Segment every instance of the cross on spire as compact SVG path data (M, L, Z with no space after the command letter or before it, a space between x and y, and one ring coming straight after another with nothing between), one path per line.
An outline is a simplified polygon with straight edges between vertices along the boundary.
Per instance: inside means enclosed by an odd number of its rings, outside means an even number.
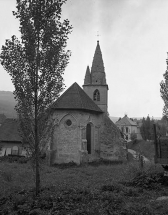
M99 41L99 37L100 37L99 31L97 31L97 36L96 34L97 37L98 42Z

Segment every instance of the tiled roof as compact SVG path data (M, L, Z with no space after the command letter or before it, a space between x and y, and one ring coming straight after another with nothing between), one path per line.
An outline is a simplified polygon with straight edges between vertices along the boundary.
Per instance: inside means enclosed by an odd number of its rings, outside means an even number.
M21 138L19 134L19 124L18 120L9 118L8 117L0 127L0 141L21 141Z
M103 113L103 112L94 102L83 90L76 82L68 88L56 101L52 106L52 108L57 109L67 109L80 110L93 111L99 113Z
M123 118L116 122L116 125L122 125L133 126L137 126L137 123L127 117L127 116L126 114Z

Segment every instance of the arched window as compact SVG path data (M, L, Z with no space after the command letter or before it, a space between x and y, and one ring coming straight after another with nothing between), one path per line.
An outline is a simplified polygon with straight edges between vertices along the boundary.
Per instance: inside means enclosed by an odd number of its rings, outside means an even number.
M100 101L100 93L98 89L96 89L93 94L93 100L96 101Z

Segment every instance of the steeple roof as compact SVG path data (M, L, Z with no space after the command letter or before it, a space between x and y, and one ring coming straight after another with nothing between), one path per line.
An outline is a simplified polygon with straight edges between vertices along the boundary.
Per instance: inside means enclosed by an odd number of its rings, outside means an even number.
M100 48L99 41L97 41L97 44L93 60L92 64L91 73L98 72L104 72L104 65L102 57L102 53Z
M84 81L84 85L91 84L91 75L89 66L87 66L85 77Z
M103 61L102 54L99 43L99 41L97 41L96 51L95 49L95 51L93 60L91 70L91 78L92 84L99 85L107 85L106 82L105 72L104 65Z
M78 110L91 111L99 113L103 113L103 112L94 102L83 90L76 82L68 88L56 101L53 105L52 108L55 109L69 109Z

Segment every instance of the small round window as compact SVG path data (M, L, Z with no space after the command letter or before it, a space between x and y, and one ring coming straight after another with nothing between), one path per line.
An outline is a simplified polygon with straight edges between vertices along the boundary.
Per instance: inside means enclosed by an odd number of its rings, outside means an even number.
M72 122L69 118L66 122L67 127L68 126L71 126L72 124Z

